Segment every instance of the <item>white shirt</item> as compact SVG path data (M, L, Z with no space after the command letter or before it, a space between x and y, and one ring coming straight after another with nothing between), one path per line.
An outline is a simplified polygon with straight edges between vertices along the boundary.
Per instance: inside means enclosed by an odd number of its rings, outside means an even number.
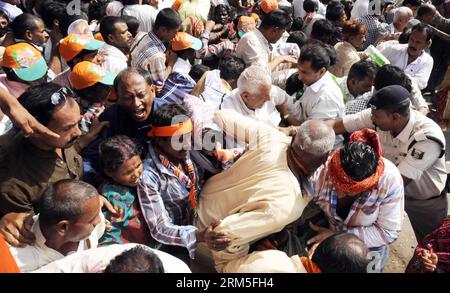
M15 260L21 272L29 272L37 269L53 261L64 258L64 255L46 245L46 240L41 231L39 219L39 215L33 216L34 223L31 230L36 237L35 245L31 246L28 245L24 247L14 247L10 246L9 249ZM91 233L88 239L81 241L78 248L87 246L84 242L89 241L90 247L97 247L98 241L104 233L105 227L105 219L102 213L100 213L100 222Z
M310 86L307 86L303 95L296 103L296 108L295 112L296 118L302 122L307 120L316 119L322 120L344 116L345 106L344 108L343 96L341 91L329 72L326 72L320 79Z
M158 12L155 8L149 5L143 5L135 4L133 5L127 5L123 10L119 10L118 16L124 15L128 15L136 17L140 23L138 31L141 32L149 32L153 30L153 26L157 16Z
M380 49L380 53L384 55L388 59L392 65L396 66L403 70L409 76L414 79L420 89L424 89L427 85L428 80L432 71L433 65L433 58L429 54L424 51L422 53L417 59L412 62L408 64L408 44L400 44L397 42L391 42Z
M113 259L118 255L137 246L142 246L154 252L160 259L163 265L165 273L191 273L189 267L181 260L167 253L138 244L130 243L126 244L116 244L98 248L91 249L75 253L53 262L34 271L34 273L98 273L103 272L110 262Z
M425 199L439 195L445 186L447 175L445 164L445 156L438 158L441 152L441 148L438 143L426 138L424 134L433 136L441 141L445 145L445 138L441 129L436 123L427 117L412 109L409 122L401 132L394 138L390 131L382 131L378 129L384 157L388 159L396 165L402 175L413 180L405 187L405 195L410 198L421 199ZM347 132L352 132L364 128L375 128L371 120L371 109L367 109L359 113L343 117L343 123ZM408 147L415 138L417 142L408 151Z
M287 97L280 94L281 89L280 89L272 85L271 96L271 100L263 104L261 108L254 110L249 109L244 102L241 97L239 93L238 89L234 89L229 96L225 97L221 106L221 109L229 109L233 110L238 113L251 118L255 120L263 122L274 127L278 127L281 120L280 114L275 107L282 104L287 101Z
M0 2L0 10L4 11L5 13L8 17L10 23L18 16L24 12L21 9L14 5L1 1Z
M117 48L111 45L105 43L105 44L99 51L104 53L105 57L104 63L102 65L103 68L107 71L117 74L121 71L127 68L128 66L127 62L128 60L124 53Z
M357 19L368 14L369 14L369 1L367 0L356 0L356 2L354 2L353 7L351 11L351 19Z
M236 50L237 57L242 59L246 65L248 67L253 65L257 65L265 68L269 70L268 64L271 58L272 47L267 40L258 29L254 29L243 36L239 41L237 45Z
M185 60L181 58L177 58L177 59L173 67L172 72L176 72L186 76L189 77L189 73L192 67L192 66L189 61Z

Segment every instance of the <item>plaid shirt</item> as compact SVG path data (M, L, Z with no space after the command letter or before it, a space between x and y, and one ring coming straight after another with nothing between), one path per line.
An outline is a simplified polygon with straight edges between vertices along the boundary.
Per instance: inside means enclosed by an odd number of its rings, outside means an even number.
M164 81L164 74L166 69L165 62L165 53L166 49L164 45L161 41L153 32L148 32L150 33L145 33L145 35L141 37L137 35L134 42L131 47L130 51L132 67L141 68L150 72L153 82L160 81Z
M369 94L365 94L359 98L350 101L346 104L345 115L348 115L358 113L368 108L368 103L373 95L370 92Z
M328 177L328 170L327 165L324 165L315 172L303 186L306 195L316 202L324 212L327 217L330 224L330 228L335 231L346 231L356 235L369 247L378 247L392 243L396 240L401 229L404 215L404 191L402 178L398 170L395 165L386 159L384 159L385 168L383 173L378 182L378 186L362 193L353 203L346 219L344 220L338 215L336 210L337 204L337 195L336 190Z
M368 14L358 19L363 23L364 23L367 28L367 31L366 40L363 44L360 50L365 50L369 45L373 45L375 46L378 40L383 36L389 33L389 24L380 22L376 16L370 15Z
M190 204L188 198L189 192L185 187L173 173L163 166L150 143L146 160L144 162L144 170L137 188L138 194L143 215L149 227L152 238L162 244L186 247L188 249L190 257L194 257L197 244L195 235L196 227L192 225L192 221L188 212Z

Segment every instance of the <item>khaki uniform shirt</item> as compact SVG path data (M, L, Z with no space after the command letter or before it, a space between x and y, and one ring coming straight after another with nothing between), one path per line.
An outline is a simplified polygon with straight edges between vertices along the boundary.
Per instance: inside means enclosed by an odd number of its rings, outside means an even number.
M79 179L82 175L82 158L78 154L73 147L63 150L65 162L53 151L45 151L38 148L27 139L20 134L15 137L10 145L4 149L0 149L0 217L9 212L25 212L34 211L40 199L42 192L51 184L62 179Z
M377 130L380 135L383 151L383 156L391 161L396 165L403 176L412 179L405 189L406 198L422 199L426 199L440 195L445 186L447 175L444 156L439 158L442 148L438 143L432 140L428 139L425 135L434 137L442 142L445 148L445 138L441 129L435 122L416 111L412 110L409 122L401 132L394 138L390 131L385 131ZM352 115L345 116L343 119L345 129L349 132L364 128L374 128L371 118L371 109L367 109L359 113ZM415 140L417 141L408 151L408 146Z

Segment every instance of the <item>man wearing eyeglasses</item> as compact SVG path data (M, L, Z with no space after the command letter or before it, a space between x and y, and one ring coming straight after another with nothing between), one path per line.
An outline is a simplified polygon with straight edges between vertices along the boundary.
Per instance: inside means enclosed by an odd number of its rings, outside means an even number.
M20 133L16 135L8 146L0 150L0 218L0 232L11 245L16 246L27 244L33 244L34 238L25 227L30 223L30 215L38 212L36 208L42 193L49 184L68 178L79 179L82 174L82 159L73 146L81 134L78 125L81 116L79 107L74 98L74 94L67 88L62 88L55 84L50 83L30 87L20 98L21 105L42 124L60 136L53 138L26 137Z

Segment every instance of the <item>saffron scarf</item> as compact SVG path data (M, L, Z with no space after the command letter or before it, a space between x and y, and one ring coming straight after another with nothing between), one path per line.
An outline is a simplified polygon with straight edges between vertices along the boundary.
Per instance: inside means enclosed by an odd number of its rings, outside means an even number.
M321 273L321 272L320 268L309 258L304 256L300 258L302 264L307 272L308 273Z
M197 185L197 177L194 166L192 162L188 156L183 162L187 171L188 171L188 175L185 174L182 169L175 165L167 159L167 157L162 154L159 154L159 158L164 167L171 171L189 191L189 196L188 198L192 208L195 209L197 206L197 196L198 192Z
M378 158L378 164L375 173L361 181L355 181L343 170L341 163L340 155L342 149L335 150L328 162L328 173L331 180L336 189L348 193L360 193L377 185L378 181L384 170L384 163L381 155L382 153L381 145L378 134L376 131L367 128L362 130L354 132L350 137L350 142L363 142L371 146L377 154Z

